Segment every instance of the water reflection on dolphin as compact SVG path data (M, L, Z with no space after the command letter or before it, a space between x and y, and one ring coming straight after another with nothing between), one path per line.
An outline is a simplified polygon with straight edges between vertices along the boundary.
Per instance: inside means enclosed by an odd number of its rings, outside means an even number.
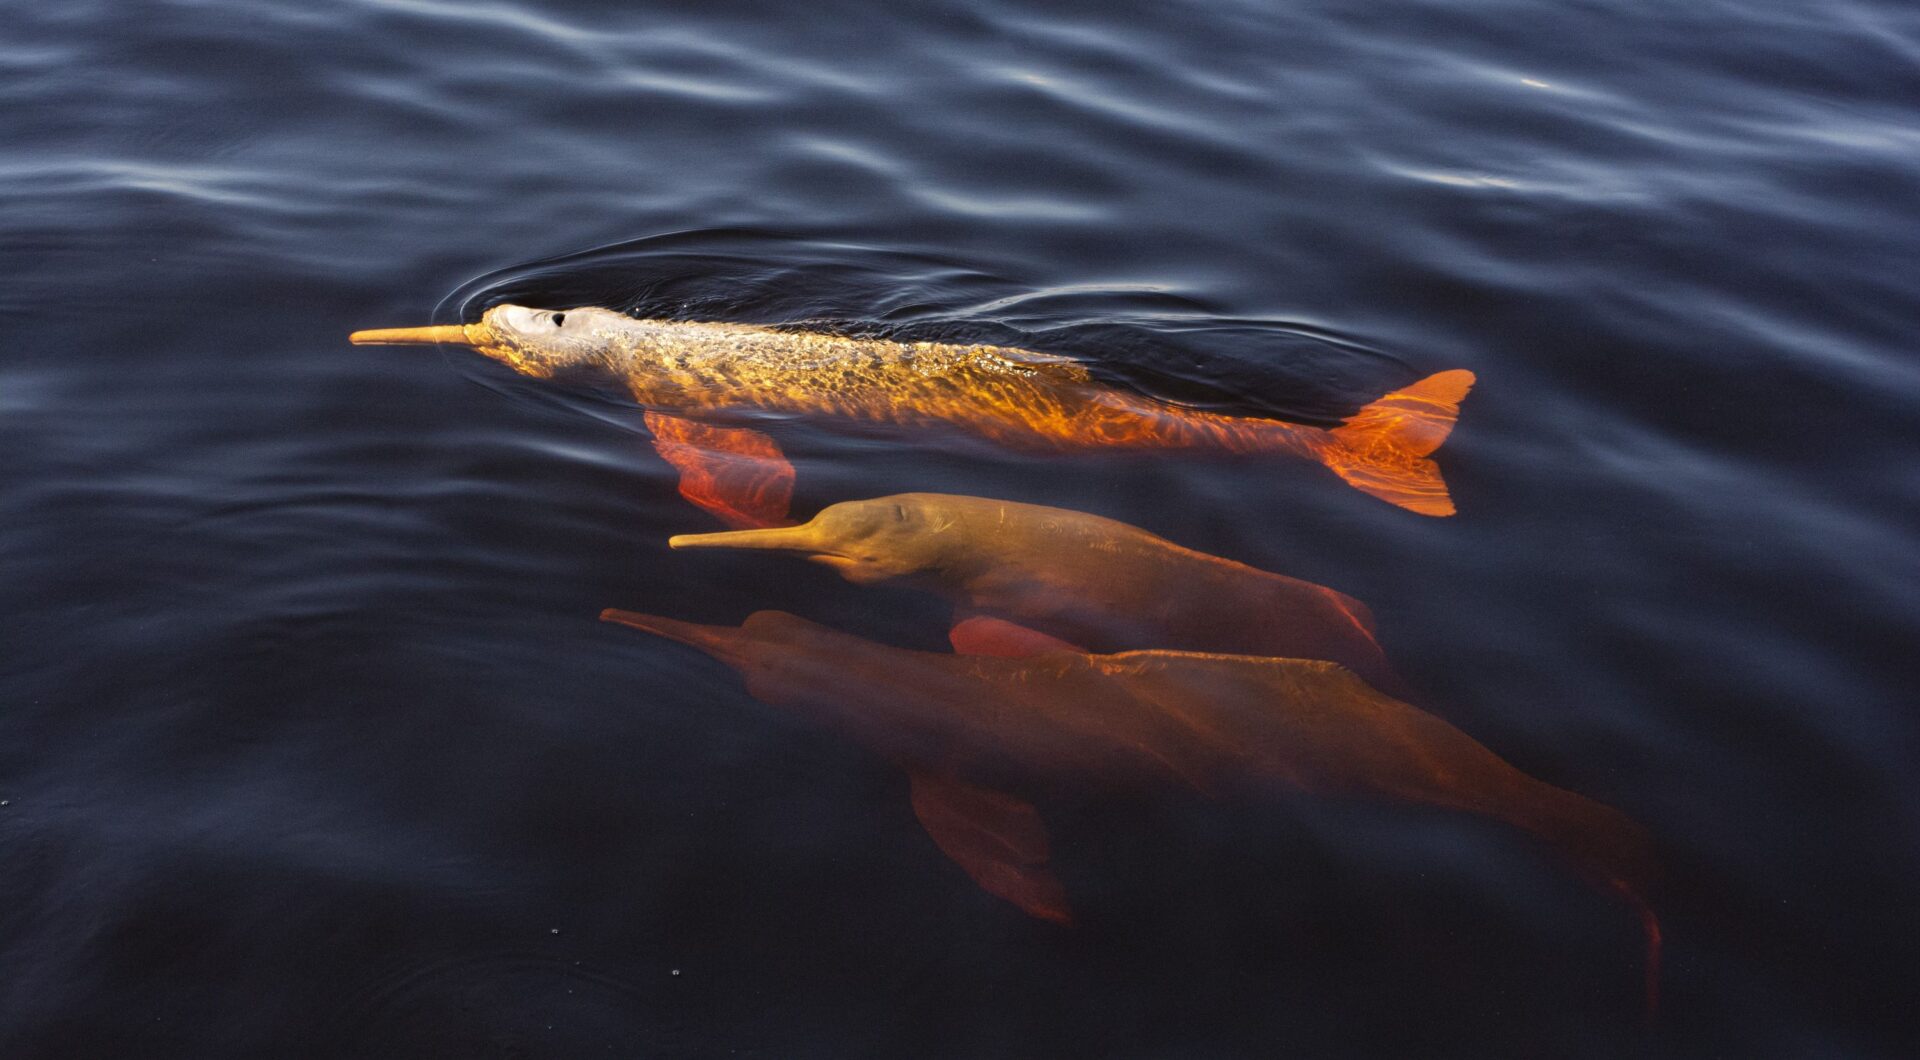
M1447 722L1383 694L1331 662L1190 652L1140 651L1106 655L1060 652L1017 658L947 655L888 647L780 612L759 611L737 627L698 624L610 608L601 617L696 647L737 671L754 698L816 720L910 770L916 811L939 845L988 890L1050 920L1070 919L1063 890L1047 869L1048 843L1039 815L1016 793L1037 782L1099 791L1185 787L1211 795L1279 788L1325 795L1371 797L1465 812L1504 823L1544 841L1583 877L1632 903L1646 932L1649 1005L1657 982L1659 928L1643 898L1659 875L1650 837L1641 826L1612 808L1530 777Z
M1372 402L1337 427L1327 429L1268 419L1220 415L1164 402L1097 383L1084 366L1069 358L1008 347L855 338L742 324L641 320L594 306L552 312L498 304L473 324L357 331L350 338L360 344L456 344L470 346L526 375L545 378L576 367L604 370L623 381L639 404L658 414L702 418L750 409L914 427L948 423L1011 449L1044 452L1118 448L1290 453L1320 462L1362 491L1422 515L1451 516L1455 508L1431 454L1446 439L1475 377L1464 369L1437 373ZM750 443L759 453L779 453L771 439Z
M1376 687L1395 691L1400 687L1376 639L1373 618L1363 603L1335 590L1180 546L1132 525L1082 512L985 498L929 493L912 493L834 504L798 527L673 536L671 547L767 550L794 554L831 567L858 585L891 582L929 589L953 601L963 618L986 614L1095 652L1166 649L1328 660L1342 664Z

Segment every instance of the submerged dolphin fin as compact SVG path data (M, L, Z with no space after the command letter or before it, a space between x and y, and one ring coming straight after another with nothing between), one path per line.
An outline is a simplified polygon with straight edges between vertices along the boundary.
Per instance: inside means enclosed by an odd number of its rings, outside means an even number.
M788 511L796 472L772 437L750 429L720 427L651 411L644 416L658 454L680 473L679 491L684 498L736 529L791 525Z
M949 641L956 654L1008 657L1022 657L1058 651L1085 653L1085 649L1055 637L1006 620L990 616L957 611L949 635Z
M910 772L912 804L917 818L938 847L987 892L1012 903L1031 916L1070 927L1073 918L1062 886L1047 867L1050 856L1049 838L1044 824L1032 804L1006 793L969 784L944 773L916 770Z
M1452 516L1456 511L1436 463L1426 458L1446 440L1455 425L1461 403L1477 380L1472 372L1458 369L1437 373L1377 399L1329 432L1338 444L1317 454L1325 464L1353 487L1402 508L1430 516Z

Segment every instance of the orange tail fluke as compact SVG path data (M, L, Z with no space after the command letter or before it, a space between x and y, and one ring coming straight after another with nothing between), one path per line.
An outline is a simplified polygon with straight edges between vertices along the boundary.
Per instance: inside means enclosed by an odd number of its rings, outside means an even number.
M1434 374L1374 401L1329 433L1337 443L1320 451L1320 459L1353 487L1400 507L1428 516L1452 516L1456 511L1436 463L1426 458L1444 442L1455 425L1461 403L1476 381L1473 372L1452 370Z

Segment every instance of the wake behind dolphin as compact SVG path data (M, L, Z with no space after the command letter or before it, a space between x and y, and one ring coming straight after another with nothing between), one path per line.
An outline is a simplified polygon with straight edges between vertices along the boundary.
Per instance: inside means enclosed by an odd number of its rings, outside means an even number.
M477 350L529 376L548 378L572 368L599 368L621 378L639 404L655 413L703 417L750 409L909 427L950 424L1013 450L1047 452L1118 449L1284 452L1319 461L1357 489L1403 508L1429 516L1451 516L1456 510L1437 466L1429 457L1448 437L1475 376L1466 370L1443 371L1383 396L1330 430L1266 418L1228 416L1184 407L1100 384L1074 359L1010 347L854 338L741 324L642 320L593 306L555 312L498 304L474 324L357 331L350 338L360 344L460 344ZM771 438L731 426L738 443L721 451L779 452Z

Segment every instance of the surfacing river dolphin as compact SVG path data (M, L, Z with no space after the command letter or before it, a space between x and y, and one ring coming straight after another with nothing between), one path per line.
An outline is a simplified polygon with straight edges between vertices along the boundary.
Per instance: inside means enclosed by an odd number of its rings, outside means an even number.
M1450 723L1372 689L1346 669L1330 662L1193 652L1141 651L1104 655L1064 652L1013 658L928 653L885 646L780 612L758 611L738 627L699 624L611 608L600 617L691 646L736 670L752 697L831 728L908 770L915 812L937 845L987 890L1036 916L1068 924L1072 916L1063 890L1048 868L1050 842L1036 809L1017 792L1030 786L1112 791L1183 787L1216 796L1285 788L1317 795L1367 797L1464 812L1504 823L1543 841L1586 880L1626 900L1640 917L1647 943L1646 985L1649 1008L1656 997L1660 930L1643 898L1660 874L1651 839L1643 827L1615 809L1526 775Z
M912 493L830 505L804 525L673 536L673 549L719 548L784 552L827 565L855 584L896 583L930 590L954 602L962 626L976 614L1001 619L1096 653L1162 649L1324 660L1340 663L1376 687L1396 694L1401 688L1376 639L1373 616L1363 603L1336 590L1189 549L1128 524L1084 512L970 496Z
M1331 430L1262 418L1228 416L1182 407L1097 383L1083 365L1069 358L1008 347L854 338L742 324L642 320L593 306L553 311L503 304L488 309L476 324L355 331L350 340L361 344L455 344L468 346L527 375L545 378L576 367L607 371L623 381L639 404L654 413L700 420L732 411L754 409L912 427L948 423L1011 449L1047 452L1119 448L1289 453L1319 461L1363 492L1420 514L1446 517L1456 511L1435 462L1427 458L1447 437L1475 377L1469 370L1444 371L1383 396ZM779 452L770 438L737 427L701 424L751 449L755 461ZM779 522L756 510L737 522ZM723 454L739 448L710 433ZM778 475L778 463L764 463L763 474Z

